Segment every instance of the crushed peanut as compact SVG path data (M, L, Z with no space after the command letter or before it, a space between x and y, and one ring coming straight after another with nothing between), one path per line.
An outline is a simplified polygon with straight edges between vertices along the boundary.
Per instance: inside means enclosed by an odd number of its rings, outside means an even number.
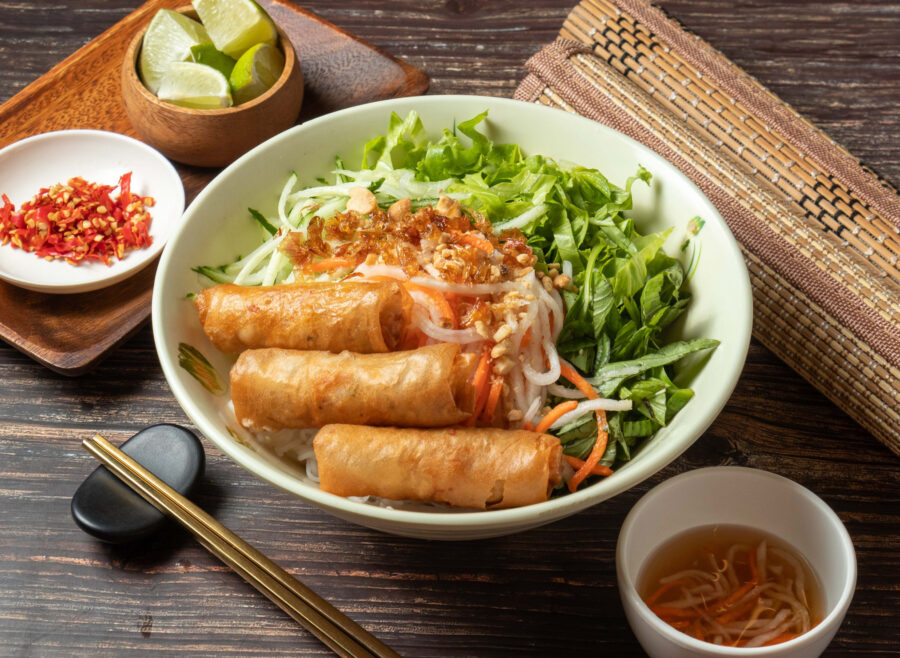
M449 218L457 218L462 215L459 202L446 196L441 196L436 205L435 203L435 210L442 215Z
M411 200L408 198L403 198L398 200L389 207L388 212L389 218L394 221L400 221L407 215L411 213L412 207Z
M556 288L561 289L565 289L571 282L571 278L567 275L561 274L553 279L553 284Z
M351 189L349 193L349 199L346 207L348 211L356 212L365 215L371 214L377 207L377 200L374 194L369 189L359 186Z
M512 333L512 327L508 324L504 324L496 331L493 337L495 342L499 343L509 337Z

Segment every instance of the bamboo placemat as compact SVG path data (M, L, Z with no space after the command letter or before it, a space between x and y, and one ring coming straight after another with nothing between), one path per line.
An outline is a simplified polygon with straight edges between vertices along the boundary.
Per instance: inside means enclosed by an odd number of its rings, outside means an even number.
M545 104L593 118L644 143L678 166L715 204L740 242L754 290L754 335L875 436L900 455L900 199L898 192L729 60L656 7L642 0L583 0L568 16L558 38L528 61L529 74L516 91L517 99Z

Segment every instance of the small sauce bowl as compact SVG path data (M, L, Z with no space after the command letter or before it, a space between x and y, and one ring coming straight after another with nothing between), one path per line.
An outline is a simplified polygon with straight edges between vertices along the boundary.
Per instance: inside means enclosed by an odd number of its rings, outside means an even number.
M171 159L185 164L212 167L226 166L250 149L294 125L299 114L303 98L303 77L298 59L287 35L278 27L279 45L285 57L284 69L275 84L260 96L248 102L228 108L204 110L183 107L160 100L145 87L138 74L137 64L146 27L132 39L127 49L121 71L121 83L123 100L130 122L140 137ZM176 10L196 20L197 16L192 7L188 6Z
M710 467L696 470L671 478L645 495L628 514L619 535L616 556L618 586L628 621L642 647L653 658L718 657L722 656L800 658L819 656L837 632L850 604L856 584L856 558L851 539L840 519L818 496L791 480L765 471L740 467ZM820 581L824 597L824 616L821 622L806 633L784 643L755 648L726 647L698 640L671 627L652 612L642 599L637 588L643 568L659 547L688 529L719 524L756 528L780 539L805 557Z

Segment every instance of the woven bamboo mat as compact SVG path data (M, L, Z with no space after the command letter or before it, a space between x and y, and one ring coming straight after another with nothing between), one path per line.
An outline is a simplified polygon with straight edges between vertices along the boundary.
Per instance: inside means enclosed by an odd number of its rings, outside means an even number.
M754 290L754 335L875 436L900 455L900 198L895 190L730 61L657 8L642 0L584 0L569 14L558 39L528 61L529 74L517 90L515 97L585 115L631 136L666 157L698 185L717 207L741 244Z

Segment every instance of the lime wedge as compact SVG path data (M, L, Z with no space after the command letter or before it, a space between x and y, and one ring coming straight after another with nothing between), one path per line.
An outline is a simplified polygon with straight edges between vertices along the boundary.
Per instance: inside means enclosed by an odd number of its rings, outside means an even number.
M284 57L277 47L264 43L260 43L251 47L239 58L232 71L229 80L231 91L235 104L245 103L261 95L273 85L279 79L284 67Z
M190 48L194 62L210 66L219 71L227 78L235 66L236 60L215 48L212 43L195 45Z
M276 44L277 38L277 31L273 22L262 8L252 0L193 0L193 5L196 11L217 49L232 57L239 58L248 48L258 43Z
M162 78L171 62L183 62L191 60L191 47L200 44L211 44L212 42L207 32L201 24L177 12L169 10L160 10L155 14L148 27L142 42L138 66L140 75L145 86L156 95Z
M162 79L157 95L162 100L181 106L198 109L217 109L230 107L232 103L227 79L221 72L207 65L191 62L176 62L171 64Z

